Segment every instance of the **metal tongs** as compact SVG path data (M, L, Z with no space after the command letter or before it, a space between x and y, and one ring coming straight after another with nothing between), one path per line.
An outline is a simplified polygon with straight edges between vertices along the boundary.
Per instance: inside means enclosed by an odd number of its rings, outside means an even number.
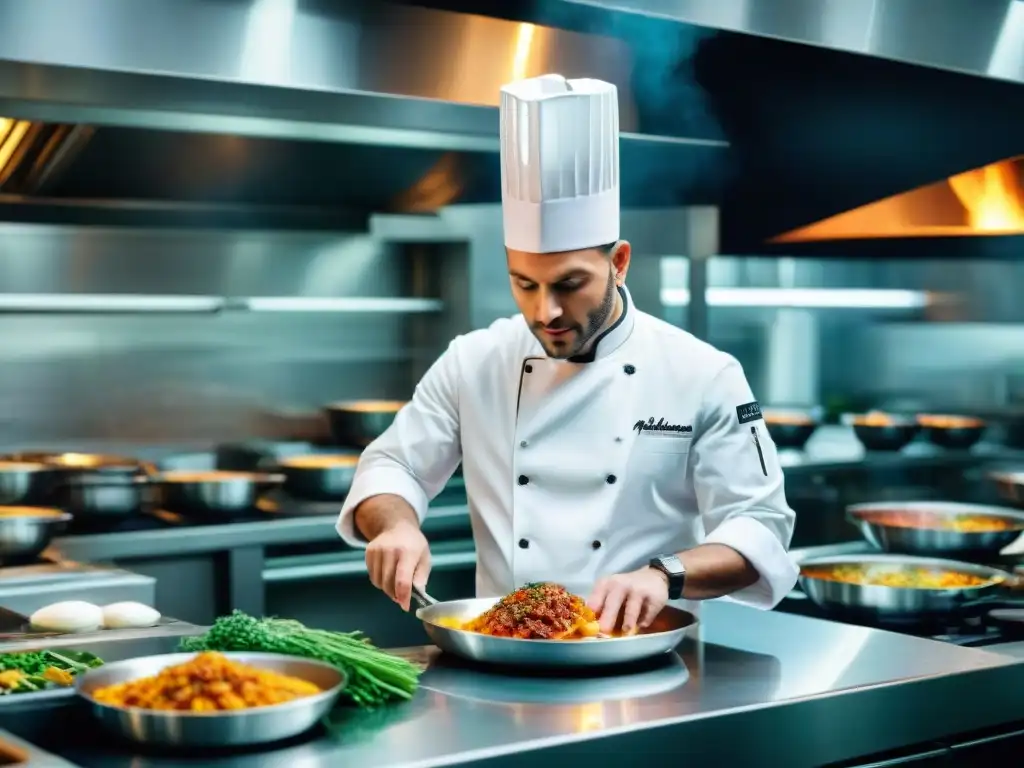
M429 607L438 603L439 601L429 595L422 589L415 585L413 585L411 591L413 599L423 608Z

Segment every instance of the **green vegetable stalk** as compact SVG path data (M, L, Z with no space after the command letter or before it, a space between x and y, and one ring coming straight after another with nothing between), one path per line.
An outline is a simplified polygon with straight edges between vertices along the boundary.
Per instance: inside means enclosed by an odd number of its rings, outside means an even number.
M308 628L298 621L273 618L257 619L237 610L230 615L218 618L205 635L185 638L179 643L182 651L259 652L286 654L326 662L346 673L348 682L342 695L361 707L375 707L397 700L409 700L416 691L421 670L414 664L376 648L361 632L342 633Z

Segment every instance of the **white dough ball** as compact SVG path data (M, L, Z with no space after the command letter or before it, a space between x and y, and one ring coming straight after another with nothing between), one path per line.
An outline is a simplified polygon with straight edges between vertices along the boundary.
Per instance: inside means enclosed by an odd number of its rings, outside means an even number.
M153 608L142 603L127 601L107 605L102 610L103 626L107 628L142 628L151 627L157 624L161 618L161 614Z
M67 633L93 631L98 630L103 624L103 613L99 606L83 601L64 601L45 606L32 614L30 618L30 624L35 628L46 631L61 632Z

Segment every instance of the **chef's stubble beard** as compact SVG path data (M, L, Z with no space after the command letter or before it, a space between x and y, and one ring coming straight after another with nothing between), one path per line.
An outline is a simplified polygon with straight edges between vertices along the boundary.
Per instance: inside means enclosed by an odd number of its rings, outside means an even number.
M600 305L588 313L586 327L581 330L576 344L570 349L563 351L556 351L542 341L549 356L554 359L565 359L579 354L587 349L594 339L606 326L615 308L615 300L617 292L614 271L610 270L605 294Z

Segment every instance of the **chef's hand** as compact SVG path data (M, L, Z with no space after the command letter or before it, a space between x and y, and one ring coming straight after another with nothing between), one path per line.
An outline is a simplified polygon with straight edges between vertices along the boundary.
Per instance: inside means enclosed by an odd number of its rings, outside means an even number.
M430 572L430 554L427 540L419 528L407 522L402 521L377 535L367 546L365 559L371 582L407 611L410 607L411 589L414 583L421 588L425 587Z
M604 578L596 584L588 600L588 606L599 616L601 633L610 634L618 625L621 614L621 631L625 633L648 627L668 602L668 578L659 571L645 567L635 571Z

